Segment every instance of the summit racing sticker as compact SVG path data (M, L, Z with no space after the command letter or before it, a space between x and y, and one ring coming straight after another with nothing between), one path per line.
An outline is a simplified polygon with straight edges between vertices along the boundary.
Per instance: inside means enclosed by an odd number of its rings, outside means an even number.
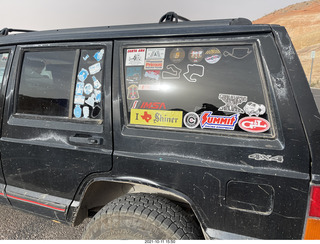
M166 111L156 110L136 109L131 109L130 122L131 124L144 125L158 126L169 127L182 127L182 116L183 112L181 111Z
M206 111L202 113L200 119L200 125L202 129L205 128L209 128L227 130L234 130L235 126L237 123L239 118L239 114L235 114L231 116L226 116L214 115L213 116L211 111Z

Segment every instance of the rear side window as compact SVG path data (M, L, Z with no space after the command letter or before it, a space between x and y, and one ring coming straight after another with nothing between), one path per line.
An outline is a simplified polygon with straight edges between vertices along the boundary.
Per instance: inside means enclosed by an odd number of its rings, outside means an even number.
M129 125L165 128L183 128L190 131L195 130L206 132L219 131L240 131L248 133L270 133L269 113L267 109L261 73L257 60L257 52L253 44L231 45L194 44L189 46L170 46L148 47L142 46L124 49L124 79Z
M4 74L8 58L9 54L10 53L0 53L0 86L2 83Z
M45 116L51 116L78 119L102 119L101 110L102 78L104 54L104 49L74 49L74 50L30 51L25 52L22 63L18 94L18 100L16 108L16 113Z

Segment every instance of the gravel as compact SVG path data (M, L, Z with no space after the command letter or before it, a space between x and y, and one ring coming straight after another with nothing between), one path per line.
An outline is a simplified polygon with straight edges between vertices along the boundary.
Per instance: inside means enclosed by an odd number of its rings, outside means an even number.
M61 223L57 223L49 219L30 214L17 209L12 208L11 206L0 204L0 240L79 240L84 230L86 225L90 220L86 219L81 225L74 227Z

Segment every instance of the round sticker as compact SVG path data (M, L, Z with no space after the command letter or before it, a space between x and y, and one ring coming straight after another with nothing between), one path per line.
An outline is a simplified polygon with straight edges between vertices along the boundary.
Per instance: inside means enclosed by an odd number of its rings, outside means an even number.
M93 89L93 86L89 83L90 84L86 84L84 88L84 93L88 95L92 93Z
M76 105L73 112L74 112L74 116L77 118L80 118L82 114L82 110L80 106L81 105Z
M198 62L202 61L203 57L204 57L204 53L203 49L199 47L194 47L196 48L192 48L189 52L188 57L191 62L196 63L200 63Z
M220 50L216 48L211 48L213 49L209 49L205 52L204 57L206 62L210 64L214 64L216 63L220 60L222 55L221 54Z
M174 63L180 63L185 57L185 51L181 48L174 48L170 53L170 60Z
M200 121L199 117L196 113L192 112L187 113L184 117L184 125L188 128L193 129L197 127L200 123Z
M258 117L245 117L240 120L238 124L240 128L248 132L257 133L261 133L266 131L269 130L270 126L270 123L266 120L262 118Z

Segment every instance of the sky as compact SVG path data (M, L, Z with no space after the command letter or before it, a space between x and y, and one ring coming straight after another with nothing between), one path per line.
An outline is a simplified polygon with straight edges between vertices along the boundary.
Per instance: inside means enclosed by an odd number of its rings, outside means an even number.
M9 28L39 30L44 30L68 28L80 27L103 26L132 24L147 23L157 23L166 12L173 11L182 16L192 20L203 20L214 19L235 18L240 17L247 18L253 21L267 14L295 3L306 1L304 0L0 0L1 11L0 16L0 29L5 27Z

